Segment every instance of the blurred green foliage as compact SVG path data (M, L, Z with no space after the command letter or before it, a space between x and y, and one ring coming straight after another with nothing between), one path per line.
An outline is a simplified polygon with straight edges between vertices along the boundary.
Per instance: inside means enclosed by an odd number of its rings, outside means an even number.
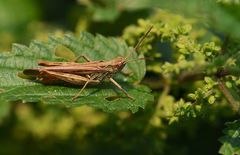
M32 0L25 0L21 1L15 0L3 0L5 1L0 1L0 22L1 20L0 27L0 37L5 39L1 39L0 44L0 48L3 49L8 49L11 43L16 41L20 41L24 42L28 35L28 33L25 28L28 23L32 22L38 18L39 14L39 8L34 4L36 3Z
M15 42L29 44L31 40L49 41L48 34L60 37L69 31L77 35L84 30L93 34L99 33L105 36L121 37L130 46L134 46L150 26L154 24L154 29L144 42L138 52L145 55L147 72L142 84L146 85L152 89L152 93L155 97L153 104L147 105L145 109L133 114L127 111L122 112L106 113L90 107L67 108L61 105L45 105L41 103L23 103L19 101L8 104L0 97L0 154L82 154L168 154L172 155L203 154L239 154L239 99L240 80L239 75L239 60L240 43L239 39L240 15L240 4L238 0L193 1L189 0L176 1L152 0L54 0L24 0L20 1L14 0L1 0L0 5L0 51L10 51L11 44ZM225 127L225 122L230 122ZM2 74L4 69L0 68ZM0 88L0 93L4 91Z
M219 151L222 154L230 155L235 154L240 154L240 135L239 120L234 120L236 121L226 123L227 127L223 132L224 132L225 136L220 138L220 140L223 144Z

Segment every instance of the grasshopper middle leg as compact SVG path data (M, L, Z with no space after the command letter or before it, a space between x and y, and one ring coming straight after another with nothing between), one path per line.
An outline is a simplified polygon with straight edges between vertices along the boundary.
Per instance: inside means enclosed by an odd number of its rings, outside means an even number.
M87 81L86 82L79 92L72 98L72 101L75 101L80 95L87 85L89 83L90 79Z
M91 80L92 78L88 75L87 74L87 78L89 78L81 89L72 99L72 101L75 101L80 95L87 85Z

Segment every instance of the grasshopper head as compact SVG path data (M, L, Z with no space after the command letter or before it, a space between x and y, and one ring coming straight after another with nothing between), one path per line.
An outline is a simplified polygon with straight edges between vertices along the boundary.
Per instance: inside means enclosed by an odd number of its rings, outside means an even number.
M112 63L111 67L114 73L115 73L122 70L127 63L130 62L141 60L146 60L143 58L138 58L130 60L126 60L126 58L122 57L118 57L114 59L111 63Z
M115 64L114 62L115 66L113 69L117 71L114 72L121 71L123 69L126 64L126 61L124 57L117 57L115 60Z
M116 73L122 70L126 64L126 61L124 57L118 57L114 59L110 61L109 60L107 65L106 63L107 66L105 67L109 69L109 73L108 73L107 77L110 78Z

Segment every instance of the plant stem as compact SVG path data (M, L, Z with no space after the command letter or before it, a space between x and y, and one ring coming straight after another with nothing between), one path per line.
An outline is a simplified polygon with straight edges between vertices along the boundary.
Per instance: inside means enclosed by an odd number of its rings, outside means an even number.
M236 101L232 95L226 87L224 83L219 79L217 79L218 85L218 87L225 97L230 104L232 108L235 112L238 112L239 110L239 105L240 105L238 101Z

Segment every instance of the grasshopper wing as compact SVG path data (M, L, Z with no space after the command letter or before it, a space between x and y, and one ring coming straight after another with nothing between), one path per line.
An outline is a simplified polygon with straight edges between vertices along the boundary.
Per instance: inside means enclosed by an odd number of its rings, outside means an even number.
M37 78L40 82L47 84L49 84L61 81L75 85L84 85L88 80L89 82L89 84L97 84L101 81L97 80L94 80L90 79L87 77L82 76L73 74L65 73L61 73L52 71L42 70Z

